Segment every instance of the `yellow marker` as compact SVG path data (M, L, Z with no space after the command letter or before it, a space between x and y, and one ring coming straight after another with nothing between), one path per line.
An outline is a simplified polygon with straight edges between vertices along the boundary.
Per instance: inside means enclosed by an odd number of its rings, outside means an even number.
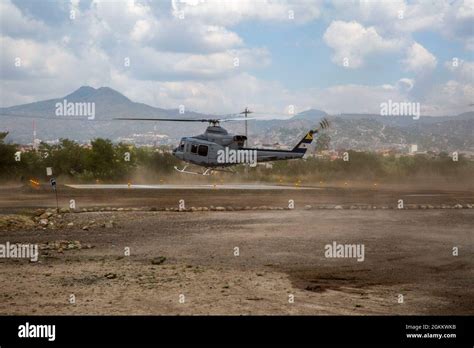
M128 188L132 187L131 186L131 183L129 181L128 183Z

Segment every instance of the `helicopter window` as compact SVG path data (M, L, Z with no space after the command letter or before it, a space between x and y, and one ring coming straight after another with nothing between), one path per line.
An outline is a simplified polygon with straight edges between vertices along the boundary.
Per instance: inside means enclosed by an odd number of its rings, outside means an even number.
M191 153L197 153L198 151L198 146L193 144L191 146Z
M184 147L185 145L183 141L181 141L180 146L179 146L182 152L183 150L184 152Z
M202 156L207 156L208 152L208 146L204 145L199 145L198 152L199 155Z

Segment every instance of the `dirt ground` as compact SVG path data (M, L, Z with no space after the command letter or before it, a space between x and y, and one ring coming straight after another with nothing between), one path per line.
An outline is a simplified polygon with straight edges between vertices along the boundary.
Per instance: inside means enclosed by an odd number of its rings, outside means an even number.
M59 196L61 208L67 206L70 199L75 199L79 213L54 214L49 220L54 225L40 226L37 221L31 222L37 208L55 207L55 198L48 189L0 188L0 218L28 221L0 225L0 243L39 243L41 249L38 263L23 259L0 259L0 314L300 314L304 315L337 314L474 314L473 272L474 260L473 255L474 209L441 209L441 205L474 204L474 192L464 191L327 188L319 190L268 190L253 192L242 190L77 190L61 187ZM158 211L167 207L177 207L179 199L184 199L187 207L233 206L250 207L287 207L290 199L295 201L295 210L278 210L200 211L188 212ZM365 245L365 257L362 263L353 258L325 258L325 246L334 242ZM411 205L432 205L426 209L396 209L398 198ZM100 211L107 207L143 207L143 210ZM453 247L459 248L459 256L453 256ZM94 211L81 212L92 207ZM76 303L70 303L72 294Z

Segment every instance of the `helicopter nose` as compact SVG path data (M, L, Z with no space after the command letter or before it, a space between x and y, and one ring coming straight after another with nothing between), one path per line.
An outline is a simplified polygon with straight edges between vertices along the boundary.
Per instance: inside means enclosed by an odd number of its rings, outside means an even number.
M178 151L179 149L180 148L176 148L172 150L172 155L179 159L182 159L183 155L182 157L182 152Z

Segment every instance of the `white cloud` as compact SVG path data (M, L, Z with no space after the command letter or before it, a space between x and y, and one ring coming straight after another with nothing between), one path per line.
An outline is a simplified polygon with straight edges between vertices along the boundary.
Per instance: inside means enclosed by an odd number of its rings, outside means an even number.
M364 25L374 26L380 35L390 34L394 36L410 36L413 32L424 31L436 32L447 38L461 41L467 49L474 50L474 28L472 24L474 20L474 0L438 0L434 1L418 0L407 1L403 0L375 1L357 0L351 1L338 1L332 2L329 10L334 20L355 20Z
M400 47L400 42L396 40L387 40L381 37L373 27L364 28L360 23L354 21L350 22L337 21L333 21L327 29L323 37L326 44L334 50L334 54L332 58L333 62L344 67L345 58L348 60L348 68L357 68L363 65L366 57L372 54L392 51Z
M263 1L247 0L228 0L224 1L218 0L172 0L174 16L178 17L183 14L185 18L200 19L210 23L214 23L226 25L233 25L245 20L262 20L285 21L306 22L320 17L321 0L298 0L294 1L278 0L267 0ZM295 19L290 19L290 10L293 14Z
M472 61L459 60L458 58L453 59L453 60L445 62L445 66L448 70L452 72L457 79L461 81L466 82L473 84L474 82L474 62Z
M403 101L412 99L405 84L414 82L408 79L402 82L398 81L394 84L370 86L357 84L349 84L333 86L328 88L311 88L295 91L289 90L277 81L263 81L247 73L243 73L220 80L175 82L141 81L131 80L123 75L113 79L112 86L123 92L131 99L157 106L168 108L176 108L181 104L185 105L186 109L218 114L225 113L236 113L246 106L256 111L268 113L286 113L289 105L294 105L297 113L312 108L320 109L333 114L361 112L376 113L380 112L380 103L389 99Z
M406 58L402 61L407 71L412 71L418 73L432 70L437 66L437 58L421 45L416 42L414 42L407 50Z
M425 113L432 115L448 115L459 114L468 110L472 110L471 106L474 99L474 85L471 79L471 83L465 83L453 80L450 80L445 83L435 85L427 94L425 100Z
M415 80L414 79L406 78L401 78L397 83L397 87L400 91L401 90L408 92L412 90L415 84Z
M46 25L40 21L24 16L18 8L9 0L0 0L1 28L1 34L13 37L23 37L36 36L40 32L46 33L48 29Z

